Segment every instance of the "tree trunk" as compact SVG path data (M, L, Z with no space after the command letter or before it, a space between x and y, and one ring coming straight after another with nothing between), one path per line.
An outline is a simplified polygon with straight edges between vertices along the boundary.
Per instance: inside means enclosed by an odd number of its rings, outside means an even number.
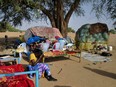
M64 7L63 9L63 4L62 0L57 0L57 22L56 20L57 24L56 22L57 26L57 27L60 31L64 38L65 37L67 36L67 30L68 24L64 19L64 15L63 11Z
M64 20L62 21L61 22L61 29L60 27L61 30L60 31L64 38L65 37L67 36L67 32L68 22L67 24Z
M80 0L75 0L74 2L71 6L69 10L65 16L64 18L64 15L63 8L64 10L63 5L63 1L61 0L57 0L57 22L56 20L57 23L55 24L58 24L57 27L60 31L64 38L65 37L67 36L67 32L69 20L72 14L77 7L78 7Z
M80 0L74 0L74 2L71 6L69 10L65 16L64 13L63 8L64 10L63 4L63 0L53 0L54 6L53 5L53 10L52 15L49 11L49 10L46 9L42 6L41 5L42 11L43 13L47 15L51 23L52 27L54 27L58 28L61 33L63 36L64 37L68 36L67 35L67 32L69 20L72 14L77 7L78 7Z

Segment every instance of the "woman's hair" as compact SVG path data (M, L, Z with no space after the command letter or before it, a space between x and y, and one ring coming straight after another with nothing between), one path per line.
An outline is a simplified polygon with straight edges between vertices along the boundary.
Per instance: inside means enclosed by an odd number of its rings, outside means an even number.
M33 50L33 53L38 53L39 52L43 53L42 50L36 48L36 49Z
M43 54L42 50L38 49L34 49L33 52L34 53L36 57L40 57L42 54L43 56Z

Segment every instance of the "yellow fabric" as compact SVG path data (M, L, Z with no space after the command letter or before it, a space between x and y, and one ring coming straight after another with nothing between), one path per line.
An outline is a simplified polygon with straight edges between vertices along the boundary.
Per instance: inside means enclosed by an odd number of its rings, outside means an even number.
M91 42L86 42L88 43L80 43L79 48L84 50L88 50L93 49L93 46Z
M30 56L30 62L32 60L36 61L37 59L34 53L31 53Z
M22 35L18 38L23 42L26 41L24 39L24 35Z
M92 44L88 42L89 43L85 43L85 50L88 50L93 49L93 45Z
M79 48L80 49L85 49L85 43L80 43Z

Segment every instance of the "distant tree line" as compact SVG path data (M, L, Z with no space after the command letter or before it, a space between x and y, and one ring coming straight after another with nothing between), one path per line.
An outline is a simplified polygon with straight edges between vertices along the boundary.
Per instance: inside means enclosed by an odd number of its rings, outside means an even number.
M70 27L68 27L68 32L76 33L75 32L75 30Z
M116 34L116 28L114 29L110 29L109 32L113 34Z
M1 22L0 23L0 32L7 32L5 31L14 32L21 32L21 30L17 29L10 24L11 23L5 22L7 23Z

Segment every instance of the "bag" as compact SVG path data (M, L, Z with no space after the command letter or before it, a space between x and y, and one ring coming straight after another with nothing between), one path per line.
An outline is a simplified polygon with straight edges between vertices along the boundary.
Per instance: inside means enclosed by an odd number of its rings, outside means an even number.
M112 56L112 54L111 53L103 52L102 51L101 56Z

